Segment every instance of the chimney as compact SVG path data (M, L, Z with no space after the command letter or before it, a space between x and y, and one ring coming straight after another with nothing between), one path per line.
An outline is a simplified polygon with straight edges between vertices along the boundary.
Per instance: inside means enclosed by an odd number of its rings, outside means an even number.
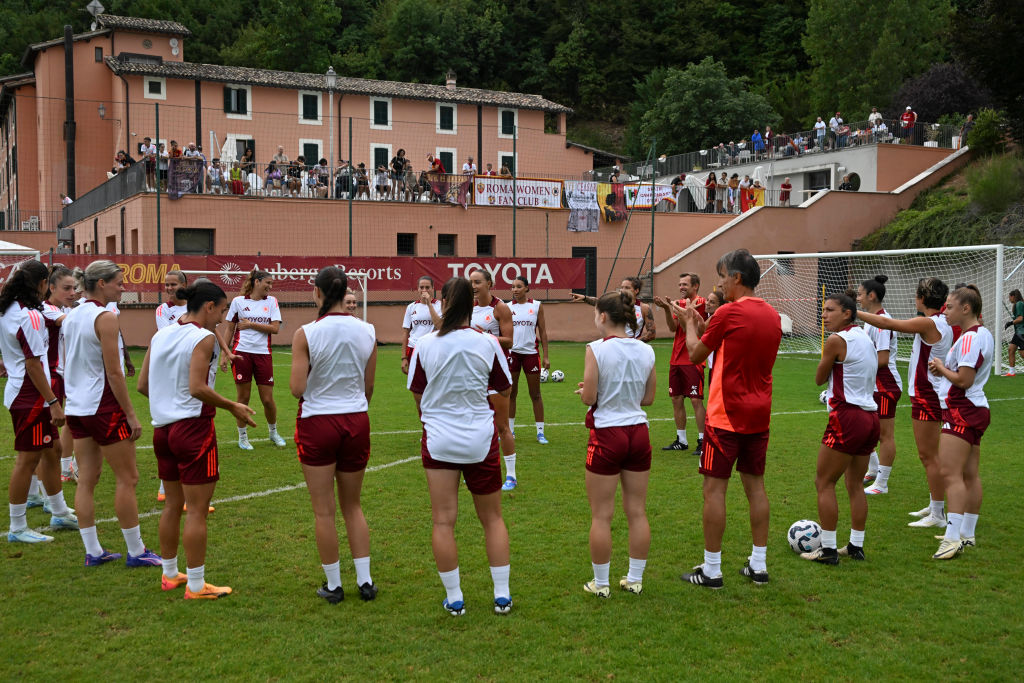
M449 69L446 74L446 89L450 90L454 90L456 87L456 75L453 70Z

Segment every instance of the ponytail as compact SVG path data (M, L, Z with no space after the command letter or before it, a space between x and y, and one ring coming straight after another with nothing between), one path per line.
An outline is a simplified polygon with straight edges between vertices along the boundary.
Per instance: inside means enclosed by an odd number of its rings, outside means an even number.
M601 296L596 303L597 312L607 314L614 325L625 325L635 335L636 329L636 321L634 305L634 300L631 294L620 292L610 292Z
M319 289L324 299L318 313L319 318L325 316L334 306L343 301L348 290L347 285L347 275L343 270L335 266L326 266L319 271L314 281L314 286Z
M443 285L441 295L444 302L444 309L441 327L437 335L442 336L466 324L467 320L471 318L474 305L474 296L471 283L464 277L452 277Z
M193 314L199 311L205 303L210 302L218 304L226 299L226 294L220 286L206 279L196 281L193 285L180 287L175 291L175 296L178 300L186 302L187 312Z
M862 282L862 286L867 294L875 294L876 297L879 303L883 302L886 292L885 284L889 278L885 275L877 275L873 278Z
M17 302L26 308L41 309L41 299L38 291L40 283L47 281L48 271L46 266L38 260L31 259L18 264L5 282L0 293L0 315L3 315L12 303Z
M269 276L268 272L253 268L253 269L243 283L240 293L244 297L248 297L253 291L256 282L261 281Z

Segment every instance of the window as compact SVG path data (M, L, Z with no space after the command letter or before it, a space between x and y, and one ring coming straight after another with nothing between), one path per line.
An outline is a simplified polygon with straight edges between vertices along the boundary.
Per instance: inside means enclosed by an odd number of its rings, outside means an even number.
M810 189L818 190L823 189L827 189L831 187L831 174L829 170L821 170L807 173L807 182L806 186Z
M507 166L509 171L514 175L516 175L516 156L509 152L499 152L499 173L502 166Z
M390 98L370 98L370 107L371 129L386 130L391 130L392 114L392 102Z
M244 119L251 120L251 86L225 86L224 91L224 110L228 118Z
M438 234L438 241L437 256L456 256L456 240L457 236L454 234Z
M436 103L436 133L441 134L455 134L457 127L457 106L450 104Z
M96 62L103 62L103 51L102 47L94 47L94 57Z
M370 170L371 184L374 182L372 176L378 167L383 165L385 169L389 169L391 157L391 145L375 144L371 143L371 157L373 161L373 168Z
M435 148L435 155L442 163L447 173L460 173L461 167L457 168L455 166L457 159L457 150L454 148Z
M143 78L144 85L143 88L143 94L145 99L153 99L166 100L166 82L164 78L147 76Z
M251 135L241 134L231 134L229 133L226 138L225 145L230 149L233 147L235 151L235 159L238 160L242 158L246 149L253 149L253 158L256 158L255 149L255 142ZM162 139L160 142L164 142Z
M416 233L397 233L397 255L402 256L416 256Z
M495 236L493 235L477 235L476 239L477 245L477 257L489 257L494 256Z
M511 109L498 109L499 120L499 125L498 136L504 138L511 138L516 135L517 119L517 110Z
M308 168L318 163L320 158L324 157L322 140L318 139L299 139L299 148Z
M105 254L112 254L116 253L116 236L110 235L105 237Z
M597 247L577 247L573 246L571 253L572 258L583 258L585 261L585 287L581 289L572 289L573 293L582 294L589 296L596 296L597 284Z
M210 229L180 228L174 228L174 254L213 255L214 230Z
M322 112L321 101L322 93L314 91L302 91L298 91L299 123L309 125L321 125L322 121L321 110Z

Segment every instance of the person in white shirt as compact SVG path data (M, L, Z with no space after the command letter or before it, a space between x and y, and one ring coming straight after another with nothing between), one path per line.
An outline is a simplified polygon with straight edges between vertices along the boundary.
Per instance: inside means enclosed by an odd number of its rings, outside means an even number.
M226 338L231 340L230 347L233 358L230 363L236 386L238 402L248 406L251 394L251 383L255 380L260 400L263 405L271 442L276 446L285 446L285 440L279 434L277 428L277 409L273 394L274 378L271 345L272 335L279 332L282 319L277 299L269 294L273 285L273 278L269 273L254 268L246 278L240 294L232 300L227 316ZM254 450L248 438L246 422L238 421L239 448L243 450ZM225 356L220 361L221 370L226 371L229 361Z
M833 294L825 299L822 305L823 326L832 333L826 341L815 375L816 385L827 383L826 401L829 408L828 422L819 448L815 481L819 519L822 530L821 547L801 555L805 559L828 565L838 565L840 555L856 560L865 560L863 549L867 511L867 502L862 483L868 464L868 456L877 444L879 436L879 418L874 396L878 357L874 344L866 332L855 324L857 313L853 299L848 294ZM841 550L837 550L838 505L835 490L836 483L842 475L845 479L850 502L851 526L849 543Z
M948 323L964 330L944 359L933 358L928 362L929 371L941 380L939 392L943 422L938 454L939 467L943 475L947 504L947 525L940 546L932 558L943 560L955 557L966 548L975 546L975 530L982 501L982 486L979 474L980 441L990 421L990 410L984 387L990 376L996 350L995 341L990 331L981 325L982 301L978 288L972 284L954 290L948 296L945 312Z
M162 571L161 590L170 591L185 585L184 599L216 599L231 593L231 588L211 585L205 582L205 564L207 545L206 515L219 475L218 451L214 416L217 408L227 409L236 419L252 424L253 409L222 396L215 391L218 347L215 329L227 310L227 296L221 288L207 279L176 290L177 298L186 301L186 313L174 323L164 327L153 337L143 363L137 385L138 391L149 399L153 429L153 443L159 475L167 493L159 527ZM182 513L187 504L188 508L183 537L188 574L180 574L177 559Z
M882 121L882 113L878 112L877 107L872 107L871 113L870 113L868 118L868 122L875 126Z
M335 511L340 504L356 574L356 582L362 601L376 598L377 588L371 579L369 530L360 502L363 479L370 453L370 426L367 412L373 392L376 363L376 340L374 327L352 316L343 308L348 283L346 273L333 265L320 270L314 281L314 299L319 308L317 319L297 330L293 338L290 389L293 396L300 400L296 425L296 446L314 513L316 543L326 580L316 594L334 605L343 599Z
M839 130L844 123L841 114L838 110L829 122L829 127L830 145L832 149L836 149L841 144L841 138Z
M155 191L156 187L156 161L158 149L156 145L152 143L151 138L146 136L139 148L139 152L145 163L145 167L147 191Z
M60 403L51 386L48 359L48 334L40 307L48 287L48 269L36 259L21 263L7 279L0 294L0 353L4 359L7 375L4 391L4 406L10 411L13 427L15 462L10 475L9 492L10 524L7 541L33 544L52 541L54 537L36 532L28 527L26 514L30 483L34 473L44 459L48 463L41 472L47 492L56 491L49 499L53 515L51 527L77 528L77 520L67 507L61 489L54 444L58 438L57 430L65 421Z
M159 331L170 324L176 322L186 312L187 308L176 296L176 290L187 285L187 277L179 270L172 270L167 272L165 276L164 289L166 297L166 301L158 306L155 311L156 330Z
M813 127L815 134L818 149L820 151L824 149L826 130L827 126L819 115Z
M409 362L417 341L425 335L440 327L441 321L441 302L434 297L434 286L433 279L428 276L423 276L418 279L417 290L418 298L407 306L402 323L403 331L403 347L404 351L401 365L402 373L408 374Z
M351 315L356 316L359 302L356 296L353 292L350 291L346 293L343 302L343 310Z
M442 606L452 617L465 614L454 528L457 516L460 475L464 477L484 531L485 543L494 589L494 612L507 615L513 607L509 585L510 566L508 532L501 513L501 477L497 425L507 423L508 398L511 382L504 353L496 337L470 328L474 299L473 287L466 278L450 278L442 288L443 317L440 329L421 338L412 355L407 385L416 400L424 430L421 453L430 495L433 522L432 547L439 575L446 592Z
M656 388L655 354L651 347L635 338L630 329L636 325L633 300L628 292L612 292L599 297L595 309L595 325L602 338L587 345L583 378L576 392L587 407L586 425L590 431L586 462L586 489L591 508L590 553L594 578L583 585L584 591L604 599L610 596L609 574L612 545L611 527L618 484L622 483L622 503L627 519L629 539L629 572L619 582L620 589L640 595L650 543L650 529L646 514L646 499L651 461L651 450L647 417L641 407L653 404Z
M528 297L530 289L528 281L525 276L519 275L512 281L512 299L508 304L512 312L513 322L513 343L509 355L509 362L513 383L510 399L509 416L509 427L514 432L516 409L516 401L519 387L520 369L525 374L530 398L532 403L537 433L537 441L543 445L549 444L544 433L544 409L540 386L540 376L541 368L550 370L550 359L544 315L541 302Z
M469 156L465 162L462 167L462 173L465 175L475 175L477 172L477 166L474 162L472 156Z
M95 522L94 492L105 461L109 464L116 478L115 509L127 548L126 567L161 566L161 557L147 549L142 541L135 490L138 479L135 442L141 436L142 428L129 395L118 352L120 333L117 316L107 306L119 300L123 287L123 272L110 260L96 260L84 270L74 269L86 300L68 314L62 325L64 340L64 374L67 397L66 412L80 469L75 501L83 543L86 551L85 566L95 566L119 559L122 555L105 550L99 542Z

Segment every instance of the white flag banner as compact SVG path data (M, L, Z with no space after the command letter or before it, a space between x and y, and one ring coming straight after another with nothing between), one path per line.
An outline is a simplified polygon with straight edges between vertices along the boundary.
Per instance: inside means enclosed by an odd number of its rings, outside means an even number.
M544 180L520 178L515 181L515 205L520 208L531 207L554 209L562 209L562 180ZM494 176L475 176L474 181L474 204L482 206L513 206L513 179Z
M564 181L564 191L567 204L570 210L567 229L571 231L588 232L597 232L600 221L600 209L597 199L597 183L590 181Z
M648 209L651 207L652 185L648 184L642 184L638 185L624 185L625 199L625 204L627 209ZM667 185L653 185L655 204L663 200L667 200L674 205L676 200L673 194L671 186Z

